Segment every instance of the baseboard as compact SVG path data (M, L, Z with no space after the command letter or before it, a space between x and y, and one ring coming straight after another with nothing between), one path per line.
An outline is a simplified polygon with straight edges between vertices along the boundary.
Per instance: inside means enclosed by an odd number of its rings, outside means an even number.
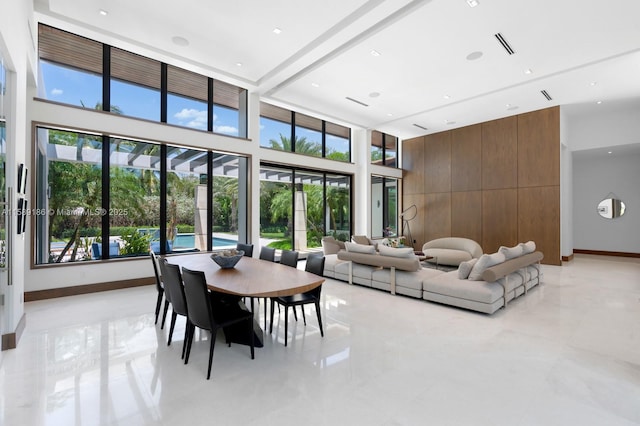
M577 249L573 249L574 254L578 253L579 254L601 255L606 256L628 257L633 258L640 258L640 253L621 252L611 251L591 250Z
M92 284L35 291L24 292L24 301L29 302L54 298L78 295L106 291L149 285L155 284L155 277L142 278Z
M572 255L566 256L562 256L561 259L564 262L572 261L574 258L574 253L570 254Z
M26 326L26 316L24 312L14 332L2 335L1 349L2 351L10 349L15 349L17 346L18 341L19 341Z

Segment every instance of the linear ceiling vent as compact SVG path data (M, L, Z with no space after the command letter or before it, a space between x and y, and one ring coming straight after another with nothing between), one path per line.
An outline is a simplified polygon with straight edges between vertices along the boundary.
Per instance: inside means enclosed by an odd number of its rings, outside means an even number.
M500 33L493 34L499 42L509 55L514 55L515 51L506 40L502 34Z
M552 99L552 98L546 90L541 90L542 95L549 101L553 100Z
M353 102L365 107L368 107L369 105L363 102L357 100L350 97L346 97L346 99Z
M418 124L415 123L412 125L426 131L427 129L428 131L428 128Z

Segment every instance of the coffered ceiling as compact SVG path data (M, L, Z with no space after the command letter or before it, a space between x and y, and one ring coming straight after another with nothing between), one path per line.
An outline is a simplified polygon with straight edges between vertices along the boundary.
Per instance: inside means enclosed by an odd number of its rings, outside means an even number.
M35 0L36 17L46 23L182 67L233 83L259 93L263 100L345 124L374 129L407 138L562 104L577 112L601 108L621 102L640 104L640 2L636 0L479 0L474 8L471 0L228 0ZM497 34L515 51L508 54Z

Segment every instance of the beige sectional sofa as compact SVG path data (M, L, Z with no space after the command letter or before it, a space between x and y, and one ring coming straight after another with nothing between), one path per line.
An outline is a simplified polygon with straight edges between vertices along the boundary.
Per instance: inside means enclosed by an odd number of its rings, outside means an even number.
M486 254L461 263L458 269L450 272L422 267L417 257L413 254L412 249L395 249L378 245L378 250L372 245L335 242L331 237L325 237L322 242L325 253L325 276L348 282L403 295L491 314L502 307L506 307L509 301L519 296L541 282L542 276L540 265L543 256L541 252L536 251L534 242L523 243L511 248L501 247L499 251L490 255Z

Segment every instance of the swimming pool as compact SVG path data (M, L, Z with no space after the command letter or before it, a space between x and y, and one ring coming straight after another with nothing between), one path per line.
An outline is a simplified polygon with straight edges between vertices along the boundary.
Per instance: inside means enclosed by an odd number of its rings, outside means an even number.
M195 247L195 234L191 233L184 233L182 234L177 234L174 240L173 245L173 249L189 249ZM215 247L236 246L237 242L236 240L229 239L217 237L212 237L212 246Z

